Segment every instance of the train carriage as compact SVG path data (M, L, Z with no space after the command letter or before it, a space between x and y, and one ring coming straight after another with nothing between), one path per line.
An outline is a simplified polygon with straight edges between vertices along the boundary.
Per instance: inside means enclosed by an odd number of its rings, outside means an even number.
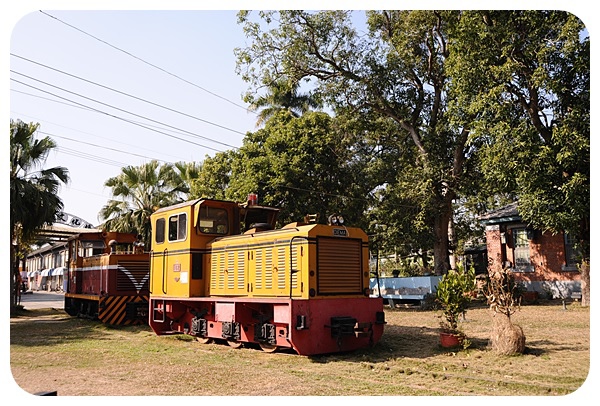
M199 199L158 210L152 216L153 234L151 262L149 324L156 334L191 334L200 341L223 340L233 347L254 344L269 352L288 347L302 356L352 350L372 345L380 339L385 324L382 299L369 297L368 238L362 230L340 224L292 223L274 230L278 209L260 206L252 199L243 204L207 199Z
M147 324L149 291L149 253L144 253L142 244L138 241L135 234L112 232L85 232L70 238L68 242L69 251L69 265L65 298L65 310L69 315L97 319L104 323L114 325Z

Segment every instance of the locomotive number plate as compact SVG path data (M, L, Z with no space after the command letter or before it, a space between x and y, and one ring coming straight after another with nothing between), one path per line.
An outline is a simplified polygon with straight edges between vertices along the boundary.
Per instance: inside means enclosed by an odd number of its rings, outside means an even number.
M347 236L347 231L344 229L340 229L334 228L333 231L333 235L336 236Z

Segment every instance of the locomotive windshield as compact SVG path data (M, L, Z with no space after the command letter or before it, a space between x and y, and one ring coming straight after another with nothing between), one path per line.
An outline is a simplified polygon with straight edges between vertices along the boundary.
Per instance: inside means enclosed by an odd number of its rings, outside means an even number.
M241 211L240 221L241 225L240 230L246 231L259 225L263 226L268 224L269 228L275 228L275 222L279 210L263 206L248 206Z
M197 228L201 233L227 235L229 230L228 223L228 213L226 209L207 206L203 206L200 211Z

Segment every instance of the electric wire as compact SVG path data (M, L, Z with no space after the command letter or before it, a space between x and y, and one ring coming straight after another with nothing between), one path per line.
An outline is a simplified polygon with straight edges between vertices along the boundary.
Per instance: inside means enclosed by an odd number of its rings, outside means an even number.
M235 146L225 143L197 134L184 130L141 115L100 101L69 90L49 83L25 74L12 70L9 71L13 73L43 84L62 91L82 98L99 104L131 115L155 123L183 132L191 136L199 138L231 148L236 148ZM218 151L220 150L212 149Z
M129 165L117 161L101 157L91 154L87 153L77 150L62 146L58 146L57 150L66 154L69 155L86 159L87 160L105 164L122 168Z
M130 156L135 156L147 159L159 161L160 162L174 164L171 162L160 159L146 156L127 151L123 151L118 149L104 146L87 142L82 141L75 139L37 130L38 133L47 135L51 137L63 139L82 144L112 151L126 154Z
M157 107L163 108L164 109L202 122L211 125L242 135L246 135L244 132L238 131L210 121L193 116L188 114L165 106L130 94L93 81L81 77L49 66L12 53L10 55L15 57L62 74L85 82L111 91Z
M86 107L95 112L138 126L154 132L159 133L178 140L211 150L218 152L224 152L224 151L201 144L179 137L149 127L115 115L77 102L58 95L54 93L47 91L26 83L10 77L10 80L23 85L51 95L60 99L68 101L77 105Z
M149 151L154 153L161 154L175 158L179 158L178 157L168 154L143 147L143 146L126 143L120 140L117 140L106 137L101 136L91 133L70 127L65 126L60 124L43 119L19 112L12 110L10 112L23 117L28 117L38 121L38 122L42 122L70 130L80 133L98 138L112 142L116 142L122 145L132 147L143 150ZM36 95L31 94L23 92L19 92L26 94L30 96L37 97ZM57 101L53 99L45 98L41 98L51 101ZM58 103L65 104L70 106L70 104L60 102ZM120 150L120 152L129 153L126 151ZM61 136L53 135L53 136L61 138ZM72 140L77 142L81 142L83 141ZM180 161L184 161L184 159L179 159ZM78 106L72 106L74 107L81 108Z
M139 57L131 53L93 35L60 19L41 10L38 10L43 14L73 29L98 41L133 58L158 70L182 81L214 96L245 110L246 112L250 112L256 114L246 107L240 105L226 98L204 88L196 84L166 70Z

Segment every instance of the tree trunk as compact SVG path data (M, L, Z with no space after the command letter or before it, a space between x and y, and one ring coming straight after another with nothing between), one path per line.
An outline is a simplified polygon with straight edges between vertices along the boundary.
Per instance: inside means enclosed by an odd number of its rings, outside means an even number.
M443 210L436 217L434 221L434 234L435 238L434 245L434 271L436 275L441 275L446 274L449 268L448 255L448 250L449 246L448 241L448 228L451 211L451 204L444 204Z
M504 355L524 354L526 338L521 327L512 323L511 318L502 313L492 313L493 320L492 324L491 347L496 353Z
M449 218L448 227L448 233L449 247L448 251L449 259L449 265L450 269L456 269L456 248L457 244L455 231L453 218L452 211Z
M584 260L581 264L580 270L581 272L581 291L582 295L581 300L581 306L586 307L590 306L590 265L588 261Z

